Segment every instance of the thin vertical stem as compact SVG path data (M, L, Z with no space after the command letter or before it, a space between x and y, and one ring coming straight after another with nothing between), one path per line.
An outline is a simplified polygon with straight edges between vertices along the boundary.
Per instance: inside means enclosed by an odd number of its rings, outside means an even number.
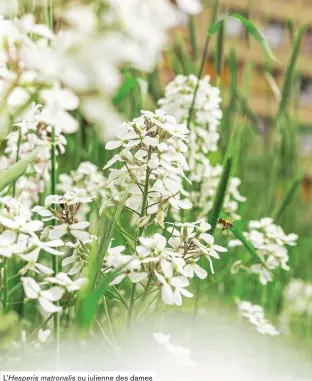
M132 323L133 314L135 301L136 285L136 283L135 282L132 286L131 292L130 301L129 307L128 314L127 328L129 329L131 327Z
M146 170L146 175L144 187L143 201L142 202L140 217L144 216L146 212L147 200L148 198L149 180L152 171L148 166ZM128 314L128 318L127 327L130 328L132 323L135 300L136 285L135 282L132 286ZM152 147L149 147L147 162L150 160L152 152ZM144 229L144 226L139 229L137 236L137 240L139 237L142 233Z
M108 321L108 325L110 332L112 340L112 342L115 348L117 356L119 357L119 352L117 343L115 337L113 329L111 322L111 321L107 304L106 298L104 295L103 299L104 303L104 309L106 317Z
M7 258L4 258L3 263L3 311L5 312L7 307L8 297L8 262Z
M18 140L17 144L16 161L17 163L19 159L20 148L21 142L21 128L19 128ZM12 194L13 198L15 198L16 192L16 181L14 181Z
M55 131L55 127L52 127L51 146L51 194L55 196L56 192L57 174L56 169L56 144ZM57 364L59 359L60 337L60 313L54 313L54 332L56 340L57 360ZM58 257L52 254L52 263L54 274L56 274L59 272L59 268ZM51 220L52 226L56 225L55 224L55 220ZM57 305L59 304L57 301Z

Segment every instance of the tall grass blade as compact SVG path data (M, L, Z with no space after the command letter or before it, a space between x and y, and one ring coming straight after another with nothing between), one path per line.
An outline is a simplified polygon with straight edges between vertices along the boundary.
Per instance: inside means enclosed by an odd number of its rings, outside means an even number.
M188 21L189 36L191 48L192 58L194 62L197 60L198 51L197 47L196 30L196 29L193 16L189 16Z
M288 106L291 98L292 91L295 72L296 64L299 56L301 44L306 31L306 26L302 26L299 30L295 43L294 43L290 59L285 76L283 87L281 93L281 100L276 117L277 122Z
M121 213L125 203L128 194L126 191L120 195L120 200L115 202L117 203L113 206L104 204L101 209L102 213L100 216L100 221L98 221L97 234L98 240L93 243L92 247L92 251L88 271L89 287L94 289L98 280L102 265L104 257L106 254L111 242L111 240ZM104 203L111 203L111 201L104 201Z
M225 37L224 30L224 23L222 23L221 27L218 34L217 45L216 65L217 81L217 86L221 85L220 84L223 66L223 62L224 44L224 35Z
M19 177L23 175L27 168L29 164L30 164L35 160L37 156L42 150L42 149L47 147L47 145L43 145L39 147L38 147L33 151L20 160L16 163L12 165L10 169L2 171L0 171L0 192L4 189L11 184L13 184Z
M80 303L78 303L77 314L77 322L79 327L83 330L87 330L91 328L96 316L100 299L103 295L105 296L112 295L116 295L112 288L109 284L119 273L119 271L114 271L105 276L103 280L99 282L98 286L90 292L86 289L82 291L82 298L80 299Z
M125 79L125 80L119 89L117 93L113 98L113 104L116 105L117 105L123 101L131 92L137 85L137 78L132 76Z
M213 206L208 220L211 225L210 235L211 234L213 235L218 222L219 217L221 212L226 195L227 190L231 174L232 167L233 163L232 157L226 157L225 163L223 167L223 170L219 185L216 193Z
M247 116L250 121L253 128L254 132L258 134L261 133L260 121L258 116L255 114L249 105L248 101L241 92L237 88L236 93L236 97L240 104L242 113Z
M305 177L301 176L293 182L289 188L288 191L285 196L281 203L277 208L274 214L274 219L276 223L279 222L284 213L287 208L291 203L298 189L304 178Z
M208 33L210 35L216 34L221 28L225 20L232 18L238 19L245 27L247 31L255 40L259 42L260 45L264 51L265 55L271 60L279 62L273 53L269 45L259 29L255 24L242 15L234 13L224 16L220 17L217 21L210 26Z

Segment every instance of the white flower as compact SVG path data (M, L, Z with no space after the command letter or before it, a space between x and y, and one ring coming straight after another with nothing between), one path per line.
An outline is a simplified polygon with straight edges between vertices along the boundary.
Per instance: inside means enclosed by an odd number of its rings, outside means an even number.
M174 356L175 361L175 365L176 364L183 367L192 367L196 366L196 363L191 359L190 354L191 356L191 351L187 348L180 346L173 345L170 341L171 335L167 335L162 333L154 333L153 336L159 345L164 346L167 352Z
M74 280L74 281L69 278L67 274L63 273L57 273L55 277L49 277L45 278L46 281L57 284L65 288L68 292L72 292L80 290L83 285L87 282L87 278L81 278Z
M177 0L177 4L182 11L188 14L195 15L201 12L202 10L201 0Z
M153 336L158 343L164 345L162 344L166 344L170 341L171 335L167 335L162 333L154 333Z
M85 221L81 222L72 224L63 224L54 226L50 231L49 236L52 239L58 239L62 237L67 234L70 234L76 238L81 241L86 241L90 239L90 236L88 232L84 231L89 225L89 221Z
M41 343L43 344L47 342L51 335L51 330L49 329L44 330L40 328L37 335L37 340Z
M284 291L284 298L283 302L284 310L284 314L287 316L299 315L303 314L307 314L307 316L312 316L312 283L305 281L302 279L292 279L287 286Z
M195 262L197 261L193 259L193 260L188 263L184 268L184 273L187 277L192 278L193 278L195 274L196 274L198 278L203 279L205 279L207 276L208 275L206 270L204 269Z
M62 298L63 290L59 287L54 287L50 289L46 290L41 290L40 286L33 278L27 277L22 277L21 279L26 297L30 299L34 299L38 300L39 304L45 311L50 313L54 313L62 311L62 306L57 306L52 303L58 301Z
M251 324L255 326L258 331L263 334L273 336L279 335L278 330L270 323L265 319L264 315L264 311L262 307L258 305L253 305L247 301L242 301L238 303L239 311L241 315L249 320Z
M53 270L50 268L40 263L37 263L39 257L40 249L41 248L34 248L30 253L24 254L20 254L19 257L24 260L28 262L27 265L22 268L19 272L22 276L23 275L28 271L33 271L37 273L52 274Z
M159 272L155 271L155 275L162 285L161 288L161 293L163 301L167 304L171 304L182 305L182 295L189 298L193 297L193 294L188 291L185 287L189 286L189 282L187 278L183 276L174 276L173 270L173 266L170 262L166 261L161 261L161 269L164 275L161 275Z
M214 271L212 261L210 257L212 257L218 259L220 258L218 252L227 252L227 249L219 245L214 244L214 237L211 235L207 233L203 233L199 236L204 242L204 244L199 241L198 239L194 238L193 241L195 244L204 254L208 260L210 264L211 272L214 273Z

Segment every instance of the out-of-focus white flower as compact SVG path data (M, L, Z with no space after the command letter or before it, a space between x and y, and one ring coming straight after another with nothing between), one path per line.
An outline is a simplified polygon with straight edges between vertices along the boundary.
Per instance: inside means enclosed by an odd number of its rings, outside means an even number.
M193 15L199 14L202 10L202 5L200 0L177 0L177 4L182 11L188 14Z
M305 314L312 317L312 283L305 281L302 279L291 279L284 291L283 312L286 316L301 315Z
M159 345L164 346L167 352L174 356L175 364L179 366L186 367L192 367L196 366L196 362L195 361L191 359L191 351L187 348L181 346L177 346L171 343L170 341L171 335L167 335L162 333L154 333L153 336Z
M153 336L158 343L164 345L162 344L166 344L170 341L171 335L167 335L163 333L154 333Z
M62 298L63 290L59 287L54 287L47 290L42 290L40 286L33 278L27 277L22 277L21 279L26 297L30 299L34 299L38 300L39 304L45 311L50 313L54 313L62 311L62 306L57 306L52 303L58 301Z
M39 121L59 128L62 132L67 133L73 133L77 131L79 127L77 120L66 111L73 111L78 107L79 101L76 95L67 89L54 88L41 91L40 95L45 105L40 113L37 117Z
M49 329L44 330L40 328L37 335L37 339L39 343L43 344L47 342L51 336L52 331Z
M278 330L270 323L265 319L263 307L258 305L254 305L247 301L242 301L238 303L239 311L241 315L249 320L251 324L255 326L258 331L263 334L273 336L279 335Z

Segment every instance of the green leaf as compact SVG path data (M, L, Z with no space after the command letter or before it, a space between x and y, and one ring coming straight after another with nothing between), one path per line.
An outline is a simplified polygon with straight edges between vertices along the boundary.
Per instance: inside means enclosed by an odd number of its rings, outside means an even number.
M267 56L272 60L279 62L273 53L271 49L263 35L257 26L252 22L240 14L233 13L225 16L220 17L216 22L211 25L208 32L211 36L219 31L224 21L231 18L234 18L238 20L243 24L250 35L257 41L258 41Z
M228 156L230 157L227 157L224 165L222 174L215 197L213 206L210 215L208 219L211 225L210 235L211 234L213 235L218 222L219 217L223 206L226 195L227 190L229 181L231 175L232 163L232 157Z
M294 44L290 59L285 76L283 87L281 93L281 100L277 114L276 121L278 121L280 117L286 109L289 104L293 90L293 84L295 72L296 65L299 55L300 51L301 43L306 31L306 27L304 26L300 28L298 33L297 38Z
M116 294L113 289L109 284L119 274L120 270L115 271L110 273L101 281L99 283L95 290L90 292L88 285L82 292L78 302L77 315L77 320L80 328L84 330L88 330L92 325L92 324L95 319L98 308L99 302L102 295L109 297ZM120 299L117 295L116 298Z
M137 83L137 78L135 77L131 76L127 78L126 78L124 82L119 89L117 93L113 98L113 104L116 105L117 105L126 98L135 87L136 87Z
M22 159L12 165L10 169L4 171L0 171L0 191L1 191L18 179L19 177L23 175L27 168L29 164L30 164L35 160L37 156L47 145L43 145L39 147L38 147L32 152L27 155Z
M290 187L285 197L274 213L274 219L276 223L280 220L286 209L290 204L298 188L302 182L304 178L301 174L300 177L295 180Z

